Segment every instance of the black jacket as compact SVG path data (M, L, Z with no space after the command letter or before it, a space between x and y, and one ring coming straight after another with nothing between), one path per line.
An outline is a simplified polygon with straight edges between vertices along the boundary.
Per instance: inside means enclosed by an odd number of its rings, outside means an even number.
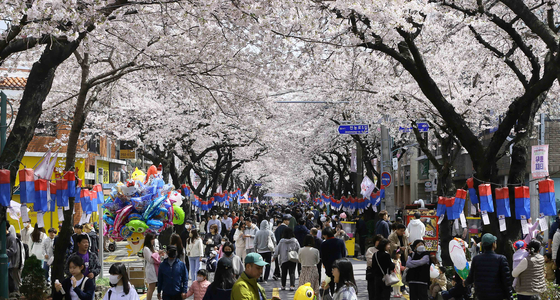
M372 268L374 276L377 277L382 278L386 273L394 271L395 265L392 260L390 254L385 251L379 251L374 254L374 255L372 259Z
M327 275L331 275L332 266L333 262L338 259L346 257L346 246L343 240L332 237L333 238L328 238L321 244L320 255L324 266L327 271Z
M429 286L430 282L430 269L429 252L424 252L418 253L413 251L410 256L412 259L406 262L409 268L406 280L410 283L424 283ZM421 259L427 260L425 264L413 267L413 262L421 263Z
M489 300L512 299L512 285L509 266L505 256L497 254L492 251L487 251L474 257L471 265L469 274L466 280L466 285L475 284L475 294L479 300Z
M76 286L76 288L73 288L74 292L78 295L79 299L84 300L89 300L93 299L95 291L95 280L84 277L84 280L86 280L85 284L81 284ZM67 277L62 283L62 288L60 292L55 292L53 295L53 300L60 300L64 299L67 300L71 300L70 291L72 288L71 277ZM65 294L62 294L62 290L64 290ZM82 288L83 285L83 290Z
M282 239L284 230L288 227L288 226L283 223L281 223L276 229L274 233L277 242L278 242Z
M385 238L387 239L390 233L390 230L388 222L384 220L379 220L376 225L375 230L375 234L380 234Z

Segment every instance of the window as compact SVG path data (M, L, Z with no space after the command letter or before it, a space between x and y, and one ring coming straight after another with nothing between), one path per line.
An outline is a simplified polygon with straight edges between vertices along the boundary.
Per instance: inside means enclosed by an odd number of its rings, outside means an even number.
M87 147L89 152L100 154L100 145L99 138L95 136L94 136L90 138L87 143Z
M57 133L57 123L53 122L39 122L36 127L35 130L35 135L38 136L51 136L56 137Z

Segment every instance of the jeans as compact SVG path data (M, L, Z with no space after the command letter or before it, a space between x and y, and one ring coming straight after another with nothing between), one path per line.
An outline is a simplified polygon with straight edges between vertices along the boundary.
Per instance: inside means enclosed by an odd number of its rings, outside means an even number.
M45 272L45 278L48 283L49 280L49 273L50 267L47 263L46 261L44 262L43 263L43 269Z
M269 263L268 264L265 268L263 280L266 281L268 281L271 267L270 262L271 264L272 253L270 252L263 252L265 253L260 253L260 254L265 262Z
M281 267L282 269L282 276L281 281L282 287L286 287L286 282L288 273L289 271L290 277L290 285L291 287L295 287L295 272L296 264L297 263L288 261L289 262L284 262Z
M197 277L197 273L200 268L200 257L189 257L190 272L190 276L192 281L195 281Z
M410 293L410 300L428 300L428 285L426 284L411 283L410 285L409 283Z

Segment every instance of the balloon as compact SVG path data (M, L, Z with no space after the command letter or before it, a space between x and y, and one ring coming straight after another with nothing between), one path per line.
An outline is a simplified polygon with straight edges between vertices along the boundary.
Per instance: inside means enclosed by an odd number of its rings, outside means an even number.
M121 238L126 239L130 237L133 233L127 226L122 226L118 231Z
M128 221L138 220L142 220L142 215L138 213L131 213L128 217Z
M145 223L149 226L149 229L153 231L157 231L163 228L164 225L162 221L156 220L149 220Z
M183 209L179 205L175 204L173 204L173 212L174 210L173 219L173 223L176 225L181 225L184 223L185 213Z
M159 208L165 199L165 196L160 196L149 204L148 209L147 207L143 214L143 219L148 220L150 220L154 215L159 213Z
M135 170L131 175L131 179L135 180L136 181L144 181L146 177L146 174L142 171L137 168L135 168Z
M430 269L430 278L437 278L439 275L439 271L438 267L437 267L433 264L431 264Z
M131 198L132 206L133 204L135 210L141 213L143 213L145 210L149 205L151 201L152 195L150 194L139 197L133 197Z
M315 296L313 288L312 288L310 283L309 282L302 285L296 290L293 300L311 300L315 299Z
M342 219L346 219L347 216L346 213L345 214L344 212L340 214L340 218Z
M152 165L153 166L150 166L147 173L145 177L144 184L147 184L152 178L156 178L158 174L158 172L156 166Z
M129 205L118 211L115 218L114 227L118 229L123 225L128 216L132 211L133 208L132 205Z
M109 199L108 198L102 206L102 208L103 208L110 212L111 214L115 215L116 212L121 208L120 204L115 202L115 201Z
M157 214L155 214L151 217L153 218L160 219L158 220L163 220L167 221L168 219L168 210L167 210L164 208L160 207L158 210Z
M107 223L107 224L112 226L114 223L114 218L111 217L107 215L104 215L103 218L104 222Z
M168 198L171 202L180 206L182 205L182 196L180 192L175 191L171 191L168 197Z
M138 220L132 220L125 225L128 227L134 234L134 232L143 233L149 228L144 221Z
M142 233L136 232L128 236L127 240L129 244L126 246L128 254L128 256L138 253L143 246L144 242L144 236Z
M456 239L451 240L449 244L449 251L451 259L458 274L464 281L468 275L469 271L469 265L466 259L465 252L463 248L464 241ZM463 243L459 242L462 241Z

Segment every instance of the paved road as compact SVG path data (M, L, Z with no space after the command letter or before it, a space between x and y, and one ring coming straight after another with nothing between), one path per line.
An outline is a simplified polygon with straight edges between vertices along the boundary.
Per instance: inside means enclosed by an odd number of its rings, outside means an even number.
M128 256L125 247L128 242L117 242L117 250L114 252L104 253L104 261L103 268L104 276L109 276L108 271L112 263L119 262L123 262L129 267L143 267L143 259L137 256ZM365 279L365 275L366 265L365 261L352 258L351 260L353 264L355 280L358 286L358 299L368 299L367 288L367 283ZM265 288L266 292L269 297L272 295L272 288L281 288L280 280L275 281L271 278L267 284L260 284ZM280 297L285 300L294 298L294 291L280 291ZM140 300L146 300L146 294L140 294ZM154 295L152 300L156 300L158 298ZM324 270L321 278L325 278ZM272 265L271 275L274 268L274 264ZM296 279L296 287L299 285ZM404 299L402 298L391 298L394 299Z

